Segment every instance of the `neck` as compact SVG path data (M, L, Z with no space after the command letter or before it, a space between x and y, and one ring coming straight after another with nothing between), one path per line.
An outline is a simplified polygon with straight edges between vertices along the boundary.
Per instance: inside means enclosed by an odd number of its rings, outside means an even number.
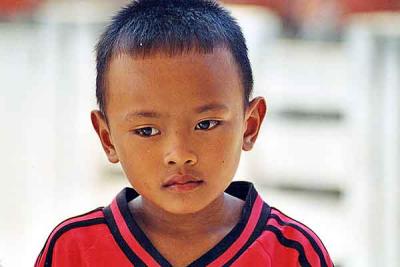
M189 236L222 232L226 232L228 228L230 229L234 227L239 220L244 202L237 198L224 193L205 208L195 213L189 214L173 214L161 209L145 199L141 197L139 197L130 203L130 209L135 219L143 230L170 236Z

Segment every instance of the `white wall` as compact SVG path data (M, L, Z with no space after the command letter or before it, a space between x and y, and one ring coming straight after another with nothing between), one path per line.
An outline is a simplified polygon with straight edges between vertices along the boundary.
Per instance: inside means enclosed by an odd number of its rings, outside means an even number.
M239 18L248 39L255 76L255 95L265 95L270 108L263 129L254 151L245 153L236 178L253 180L267 201L312 227L323 240L335 261L343 266L378 266L374 260L385 262L385 267L398 266L399 216L399 171L398 167L399 151L398 137L399 123L399 45L390 41L380 50L374 50L374 43L357 31L349 34L345 43L325 43L284 40L278 38L279 23L275 17L265 10L244 9L237 7L230 7ZM2 172L0 180L0 200L3 206L0 216L0 266L26 266L32 264L51 230L63 219L109 203L114 195L127 184L118 166L112 166L107 162L90 122L89 111L95 107L95 82L94 45L105 19L108 7L88 16L87 20L74 20L74 14L90 14L78 3L72 9L58 6L52 11L47 10L35 23L0 23L0 119L1 123L0 138L0 168ZM383 90L371 94L371 83L379 83L375 87ZM376 106L368 104L377 94L379 99ZM379 68L374 65L373 56L378 58ZM298 118L299 112L307 112L306 117ZM377 251L381 251L378 258L374 258ZM256 27L265 22L267 27Z

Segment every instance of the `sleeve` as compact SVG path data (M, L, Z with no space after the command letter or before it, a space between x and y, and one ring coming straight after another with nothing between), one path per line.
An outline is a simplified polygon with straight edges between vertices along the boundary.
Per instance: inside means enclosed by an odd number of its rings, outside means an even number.
M74 240L73 235L69 234L72 232L66 233L62 229L58 230L57 229L51 233L44 246L37 258L34 267L48 267L53 266L57 267L70 266L80 266L78 246Z
M277 210L271 212L270 217L264 230L265 238L267 242L263 242L265 249L270 252L272 258L272 262L282 262L286 263L282 265L276 264L272 266L290 266L313 267L333 267L334 265L330 256L326 248L320 239L310 228L299 222L285 215Z
M104 224L104 216L102 210L102 206L84 214L69 218L65 220L55 227L47 239L44 246L38 256L35 263L34 267L47 267L54 266L58 267L69 266L82 266L84 260L81 256L83 240L87 239L86 231L90 228L89 226Z

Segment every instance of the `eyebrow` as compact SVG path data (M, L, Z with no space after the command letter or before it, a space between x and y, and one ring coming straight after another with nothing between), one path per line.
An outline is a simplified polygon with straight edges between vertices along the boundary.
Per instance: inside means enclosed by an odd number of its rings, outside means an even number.
M142 110L144 111L135 111L128 113L125 117L126 120L129 120L133 117L154 118L159 118L163 116L161 114L154 111L148 110L149 111ZM228 108L226 105L222 104L214 103L210 103L212 104L207 104L196 108L193 110L197 113L203 113L211 111L220 110L228 110Z
M125 117L126 120L130 120L132 117L136 117L153 118L159 118L162 116L158 113L153 111L135 111L128 113Z
M212 104L208 104L195 108L195 112L200 113L204 113L209 111L220 110L229 110L227 106L223 104L215 103L210 103Z

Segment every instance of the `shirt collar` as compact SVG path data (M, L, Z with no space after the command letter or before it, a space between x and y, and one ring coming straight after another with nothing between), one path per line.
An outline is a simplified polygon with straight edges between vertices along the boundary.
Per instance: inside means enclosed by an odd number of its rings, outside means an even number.
M189 266L221 266L232 262L242 254L245 250L261 233L268 217L270 212L270 208L261 198L255 189L252 183L241 181L231 183L225 192L229 194L245 201L240 219L234 228L216 245L196 260L192 262ZM136 266L172 266L157 250L138 225L129 210L128 203L140 195L132 188L124 188L114 199L110 205L103 209L107 223L116 241L129 260Z

